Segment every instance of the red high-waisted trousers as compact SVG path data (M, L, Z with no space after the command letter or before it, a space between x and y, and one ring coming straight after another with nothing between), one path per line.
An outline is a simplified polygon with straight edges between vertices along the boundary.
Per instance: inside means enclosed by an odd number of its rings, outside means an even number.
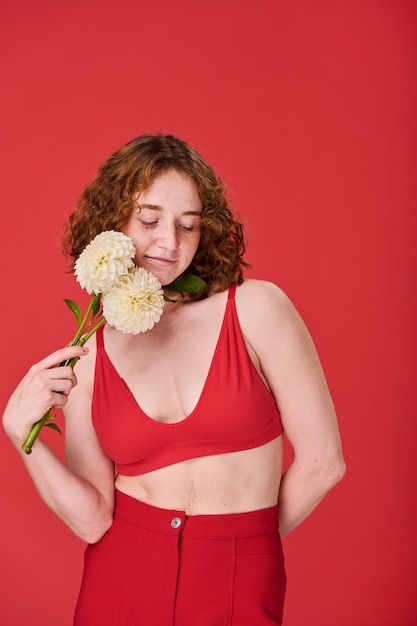
M286 582L282 549L278 528L278 507L237 514L187 516L184 512L155 508L117 491L114 523L100 541L87 547L84 574L73 626L263 626L281 624Z

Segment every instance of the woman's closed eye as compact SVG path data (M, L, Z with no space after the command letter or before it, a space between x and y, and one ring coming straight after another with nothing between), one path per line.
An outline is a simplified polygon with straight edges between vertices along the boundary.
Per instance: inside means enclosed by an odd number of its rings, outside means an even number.
M150 221L141 219L140 222L145 228L151 228L155 227L159 224L159 220L154 220ZM178 224L177 227L180 230L186 232L192 232L195 230L196 226L194 225Z

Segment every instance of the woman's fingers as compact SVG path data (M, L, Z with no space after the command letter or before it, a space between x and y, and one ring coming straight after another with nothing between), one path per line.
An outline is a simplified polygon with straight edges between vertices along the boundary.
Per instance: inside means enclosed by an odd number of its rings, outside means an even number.
M47 369L55 367L64 362L75 357L80 357L88 353L88 348L79 346L70 346L58 350L49 355L37 363L32 366L31 370L35 369Z
M73 347L61 349L53 353L31 367L27 375L28 382L32 388L34 394L44 392L43 401L50 404L52 406L61 408L66 404L67 397L72 389L77 383L77 379L72 367L59 365L62 361L86 354L89 350L77 346Z
M77 382L75 376L67 377L69 378L59 377L54 377L55 370L51 370L51 377L49 381L49 385L52 392L62 394L68 396L70 392Z
M32 366L20 382L10 398L3 416L3 426L11 438L17 441L26 436L28 428L52 408L62 408L66 404L68 396L73 388L77 383L77 378L71 366L60 366L59 364L75 357L81 357L89 352L87 348L76 346L63 348L54 352Z

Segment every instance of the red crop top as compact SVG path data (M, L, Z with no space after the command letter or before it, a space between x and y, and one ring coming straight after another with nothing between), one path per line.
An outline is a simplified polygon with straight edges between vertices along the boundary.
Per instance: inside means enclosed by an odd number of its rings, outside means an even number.
M221 329L207 378L196 407L188 417L177 423L161 423L147 416L137 403L126 383L119 375L104 350L102 327L97 333L97 351L92 409L93 423L100 442L107 455L115 462L117 471L126 475L138 475L188 459L255 448L268 442L279 436L283 431L278 410L273 395L267 388L252 362L246 348L238 320L234 298L235 285L229 291L227 304Z

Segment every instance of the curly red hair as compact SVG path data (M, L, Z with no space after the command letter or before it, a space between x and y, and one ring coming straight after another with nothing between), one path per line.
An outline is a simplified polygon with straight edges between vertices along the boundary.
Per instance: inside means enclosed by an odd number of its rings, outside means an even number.
M224 292L232 283L241 284L243 280L242 268L249 265L244 259L245 245L242 224L234 218L227 201L224 183L202 157L187 143L172 135L143 135L134 139L117 151L101 165L95 180L85 188L74 212L70 215L63 237L62 244L64 253L72 258L72 265L89 242L100 232L106 230L120 230L131 215L137 195L147 188L156 175L169 169L175 169L188 175L196 184L202 204L201 236L198 248L193 260L187 271L201 277L207 284L207 289L198 296L203 297L211 290Z

